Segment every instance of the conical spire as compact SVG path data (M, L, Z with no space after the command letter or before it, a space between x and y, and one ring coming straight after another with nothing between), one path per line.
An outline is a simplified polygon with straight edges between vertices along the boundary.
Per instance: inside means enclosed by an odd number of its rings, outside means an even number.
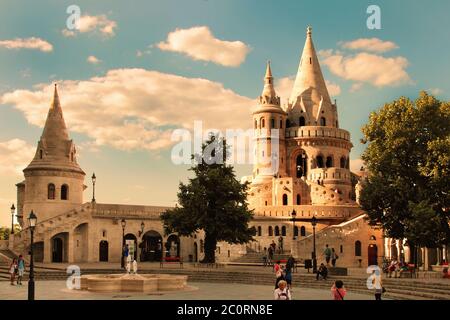
M49 110L44 128L41 139L45 139L48 146L54 146L59 143L57 142L69 140L69 137L64 119L62 110L58 94L57 86L55 83L54 91L53 100Z
M322 99L326 102L331 103L330 99L317 56L312 39L312 28L308 25L306 39L298 70L292 91L289 101L293 105L301 95L304 101L312 101L313 103L318 105Z
M276 94L273 83L273 78L271 68L270 61L267 62L265 77L264 78L264 88L262 94L262 96L273 98L276 98Z

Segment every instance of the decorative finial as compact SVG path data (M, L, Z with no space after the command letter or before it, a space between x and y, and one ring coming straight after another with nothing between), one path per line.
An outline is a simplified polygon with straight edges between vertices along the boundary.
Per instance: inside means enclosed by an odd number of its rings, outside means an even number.
M312 33L312 28L313 27L309 26L307 28L307 35L311 35Z

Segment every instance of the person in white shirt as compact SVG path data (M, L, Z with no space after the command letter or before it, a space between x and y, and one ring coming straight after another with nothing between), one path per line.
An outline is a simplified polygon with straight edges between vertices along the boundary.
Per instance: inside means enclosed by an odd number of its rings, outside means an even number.
M291 294L288 288L287 287L287 282L283 280L282 280L278 282L278 287L274 292L274 296L275 300L291 300Z

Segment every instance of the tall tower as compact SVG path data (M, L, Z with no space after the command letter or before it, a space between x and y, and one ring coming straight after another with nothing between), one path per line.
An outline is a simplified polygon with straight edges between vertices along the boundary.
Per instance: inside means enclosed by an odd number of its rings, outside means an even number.
M18 190L18 217L19 223L23 226L31 210L33 210L40 221L42 221L79 206L83 203L84 179L85 174L78 164L76 158L76 148L68 133L64 119L56 85L55 83L54 95L52 103L49 110L43 132L37 146L36 152L34 157L30 164L23 170L25 178L24 182L17 184Z
M287 114L280 106L280 99L275 92L270 62L267 62L266 71L264 79L264 87L261 95L258 99L258 106L253 113L254 131L254 142L255 148L253 176L255 182L259 181L269 181L274 177L286 176L286 169L285 126Z
M301 56L298 70L288 105L288 127L286 131L287 148L289 163L287 170L290 177L303 178L311 187L311 204L341 204L351 202L352 193L351 176L349 168L349 155L352 145L349 132L339 128L336 104L331 103L328 91L322 73L312 39L312 28L308 27L304 48Z

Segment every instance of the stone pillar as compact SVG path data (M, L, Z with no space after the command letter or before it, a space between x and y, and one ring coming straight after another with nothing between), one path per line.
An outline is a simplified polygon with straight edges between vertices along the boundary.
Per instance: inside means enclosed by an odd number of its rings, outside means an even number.
M43 263L50 263L52 262L51 249L51 239L49 235L45 234L43 238L44 246L44 252Z
M74 236L75 232L71 231L73 232L69 232L67 238L67 260L68 263L74 263L75 259L74 259L75 243Z

